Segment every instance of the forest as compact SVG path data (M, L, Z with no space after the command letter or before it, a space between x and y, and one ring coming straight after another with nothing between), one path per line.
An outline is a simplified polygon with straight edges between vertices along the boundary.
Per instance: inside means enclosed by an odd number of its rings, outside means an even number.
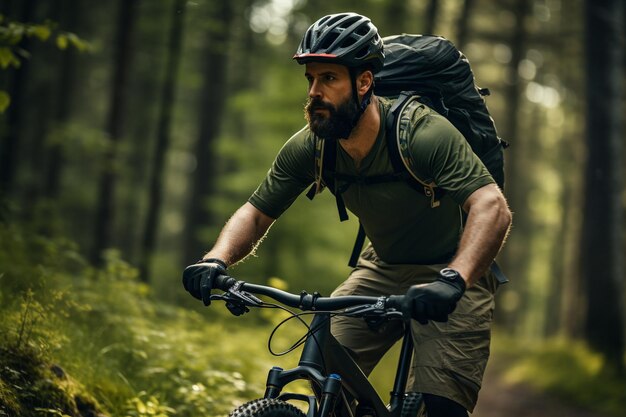
M293 366L294 356L272 357L267 351L267 337L285 315L262 310L235 318L217 301L207 308L187 294L181 283L182 271L209 251L226 221L255 191L284 142L306 124L303 113L308 89L303 69L292 59L304 31L322 15L350 10L370 17L383 37L401 33L434 34L448 38L469 60L478 86L490 89L485 99L501 138L510 145L505 151L505 194L513 214L513 228L497 260L510 282L497 290L491 362L501 378L513 387L524 386L597 416L622 415L626 402L626 223L626 150L624 146L625 8L621 0L116 0L0 0L0 416L224 416L237 405L263 394L266 372L272 365ZM348 263L359 220L339 221L333 195L326 191L311 201L303 195L281 216L253 255L228 270L237 279L276 286L298 294L302 290L328 295L351 272ZM290 323L271 342L287 349L305 330ZM391 376L383 370L371 376L378 390L387 394Z

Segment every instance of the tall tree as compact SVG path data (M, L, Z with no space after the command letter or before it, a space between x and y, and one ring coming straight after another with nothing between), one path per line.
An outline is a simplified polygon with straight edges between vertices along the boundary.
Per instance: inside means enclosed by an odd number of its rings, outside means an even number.
M170 29L165 76L163 84L160 112L158 121L157 136L153 165L149 183L148 210L145 223L142 244L141 264L140 266L142 279L146 281L149 279L149 272L150 259L155 248L164 186L163 181L165 169L165 158L170 142L170 129L175 97L176 83L181 54L186 0L175 0L173 4L172 23Z
M522 279L526 273L530 251L527 243L530 237L523 235L531 230L529 212L522 210L526 205L527 192L530 187L527 181L514 181L520 178L527 178L520 174L524 168L523 164L525 157L525 142L517 140L520 123L520 116L519 111L522 98L522 83L518 71L520 63L524 56L528 35L526 20L530 10L530 3L526 0L515 0L513 13L516 17L515 25L508 43L511 50L511 58L507 70L508 85L505 91L505 98L507 106L507 117L503 124L503 137L511 143L511 147L506 153L506 168L507 180L511 180L506 186L508 200L515 215L514 221L515 225L514 234L507 244L507 250L503 252L502 261L506 271L510 274L515 274L515 278L506 291L517 291L522 301L522 307L525 303L526 297L524 293L526 286ZM515 318L500 315L496 318L515 320Z
M587 107L587 159L583 224L582 233L582 270L586 284L586 291L588 302L586 322L586 336L590 345L603 353L608 361L608 367L623 370L624 330L623 282L624 278L624 226L622 197L623 185L623 83L623 2L619 0L585 0L586 39Z
M59 76L55 100L56 106L54 117L54 123L56 128L62 128L69 122L72 111L74 95L76 88L76 80L77 52L74 48L70 48L62 52L59 72ZM45 172L44 192L46 197L50 199L56 199L59 193L62 169L64 164L63 145L57 141L49 145L48 154L48 160ZM63 27L72 32L76 31L83 9L80 1L76 0L67 0L62 9L62 14L60 17L60 22Z
M397 1L385 2L384 10L379 24L374 16L374 23L378 25L379 31L384 36L406 32L411 33L415 32L417 29L409 24L409 2Z
M24 115L23 96L26 89L28 75L30 68L27 60L23 60L20 68L13 70L9 77L9 93L12 98L12 102L7 111L7 116L5 129L0 138L0 195L5 194L10 195L15 187L14 185L20 153L20 146L23 140L21 133L21 128ZM17 15L18 21L26 23L31 22L33 18L35 10L35 0L25 0L21 5ZM24 50L29 50L31 42L29 38L25 37L19 46ZM8 2L5 6L10 9Z
M468 39L469 31L469 25L474 7L476 1L472 0L463 0L463 7L457 23L456 45L458 49L462 51L467 43Z
M197 167L193 175L190 200L184 234L183 256L186 261L191 261L193 257L199 257L207 248L208 242L204 241L198 232L202 225L206 225L211 219L209 204L211 196L214 191L214 184L215 166L218 159L215 150L215 143L219 133L226 99L226 72L228 57L228 44L233 16L232 2L218 2L218 4L212 3L213 8L211 22L205 41L204 81L201 89L198 110L199 134L194 153L197 160Z
M558 133L559 153L551 153L553 160L552 166L559 172L568 173L560 178L562 189L560 195L560 204L562 211L555 242L556 246L550 262L554 270L549 284L551 292L546 315L551 319L546 321L546 337L558 335L578 339L582 339L584 311L579 307L584 304L581 290L581 276L578 263L580 247L580 230L581 220L579 215L583 196L581 192L583 174L580 169L583 165L582 156L584 145L584 93L579 87L583 82L584 72L571 69L584 67L583 48L583 2L577 2L576 7L561 8L557 24L546 25L543 37L548 40L554 40L547 52L560 58L552 60L549 64L559 75L559 81L563 89L568 92L568 99L561 103L560 110L569 115L567 123L563 123L562 128L554 131ZM542 72L549 73L550 69L544 67Z
M439 13L439 0L430 0L427 9L425 19L424 34L435 34L436 27Z
M116 165L118 157L118 148L123 135L125 116L127 112L127 100L128 78L131 66L133 32L135 28L135 17L138 0L120 0L116 36L114 43L113 72L109 110L106 128L110 143L105 156L104 165L99 182L98 191L97 214L95 221L95 236L91 256L92 262L99 263L101 251L111 246L116 196L116 185L118 178Z

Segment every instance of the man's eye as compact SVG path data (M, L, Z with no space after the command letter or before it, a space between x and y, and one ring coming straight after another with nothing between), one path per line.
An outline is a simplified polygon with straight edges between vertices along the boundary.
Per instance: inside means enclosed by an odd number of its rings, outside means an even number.
M335 80L335 77L331 75L326 75L325 78L326 81L331 81Z

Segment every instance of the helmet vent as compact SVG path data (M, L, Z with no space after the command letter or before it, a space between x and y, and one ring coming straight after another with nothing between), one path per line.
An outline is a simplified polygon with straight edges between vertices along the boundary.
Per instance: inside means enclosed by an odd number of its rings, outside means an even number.
M363 59L368 56L369 52L369 50L368 46L366 46L362 48L355 54L355 58L358 59Z
M338 23L343 19L345 18L345 16L341 14L337 14L339 15L331 16L333 17L326 22L326 23L329 27L334 25Z
M311 38L312 34L310 31L307 31L303 40L301 43L300 50L300 52L305 52L305 49L310 49L311 42Z
M357 41L358 40L351 36L349 36L342 42L341 47L348 47L356 43Z
M330 47L334 42L337 38L339 36L335 33L333 33L326 36L321 39L321 43L317 47L321 50L326 50L330 48Z
M361 26L357 28L355 32L356 34L362 37L367 36L369 32L369 28L365 26Z

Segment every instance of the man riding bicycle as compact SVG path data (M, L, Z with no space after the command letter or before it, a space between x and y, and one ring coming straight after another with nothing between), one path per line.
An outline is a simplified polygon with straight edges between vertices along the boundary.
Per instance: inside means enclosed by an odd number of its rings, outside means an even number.
M429 417L464 416L474 408L489 354L490 331L497 281L489 269L505 239L511 223L511 214L501 190L461 134L443 117L422 105L420 119L412 122L409 146L418 171L446 191L438 207L433 208L429 199L403 181L380 184L354 183L342 189L341 196L347 208L357 216L370 241L349 276L331 295L381 295L404 294L410 289L415 296L412 315L420 320L412 323L415 348L409 390L423 393ZM334 139L337 144L335 172L364 177L394 172L385 140L387 118L393 101L373 94L374 74L383 67L383 43L376 28L367 17L350 12L322 17L306 31L294 59L305 68L309 97L305 112L307 126L292 136L281 149L266 177L246 203L234 213L221 232L214 246L203 258L204 274L183 277L185 288L195 297L209 303L210 289L207 285L207 277L225 274L225 269L251 253L273 223L315 179L315 139ZM390 322L381 328L373 329L361 318L333 317L332 334L354 357L365 373L369 374L384 354L403 334L402 323Z

